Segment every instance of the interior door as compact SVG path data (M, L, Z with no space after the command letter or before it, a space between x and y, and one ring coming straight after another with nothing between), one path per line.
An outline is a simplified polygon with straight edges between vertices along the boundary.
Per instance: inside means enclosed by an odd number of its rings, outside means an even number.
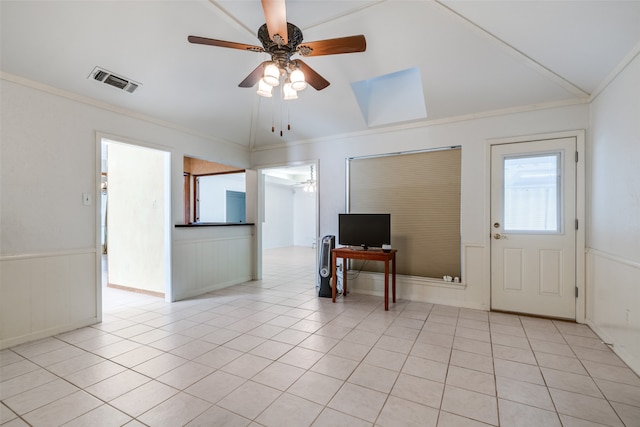
M563 138L559 139L493 145L491 150L491 309L562 318L575 319L576 255L576 138Z

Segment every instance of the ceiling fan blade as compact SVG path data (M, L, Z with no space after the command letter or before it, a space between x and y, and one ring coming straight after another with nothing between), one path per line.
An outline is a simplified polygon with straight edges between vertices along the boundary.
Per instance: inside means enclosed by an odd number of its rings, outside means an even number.
M366 49L366 40L364 35L355 35L346 37L301 43L298 47L299 53L304 56L316 56L338 54L347 53L364 52Z
M262 5L269 34L272 41L277 42L274 38L274 35L278 35L282 38L285 45L288 43L288 32L286 16L286 9L285 0L262 0Z
M245 87L243 88L253 87L260 79L263 75L264 70L264 66L268 61L264 61L253 70L239 85L239 87Z
M188 40L190 43L199 44L209 45L213 46L229 48L259 52L263 52L264 48L258 46L226 41L195 36L188 36Z
M330 82L323 78L323 77L301 60L296 60L294 61L304 74L306 82L311 86L317 90L321 90L329 86Z

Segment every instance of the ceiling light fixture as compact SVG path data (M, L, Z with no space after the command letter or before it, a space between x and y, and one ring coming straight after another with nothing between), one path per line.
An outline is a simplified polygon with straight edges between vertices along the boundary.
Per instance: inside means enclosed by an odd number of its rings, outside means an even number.
M316 191L316 181L314 180L313 171L313 165L310 165L310 179L306 181L304 186L303 189L304 192L310 192L312 193Z
M272 61L263 62L262 76L258 81L258 88L256 92L260 96L268 98L273 98L273 88L280 85L280 100L287 101L298 99L298 92L305 89L307 85L304 74L295 60L290 60L287 55L281 56L274 56ZM285 104L280 104L280 136L283 136L282 118L283 113L282 109ZM286 102L287 130L291 130L289 115L289 107ZM272 114L272 125L271 130L275 133L275 118Z
M272 62L266 65L264 69L264 73L261 81L270 86L274 87L279 85L281 72L276 63Z
M258 84L258 87L257 94L261 96L269 98L272 97L272 86L266 83L261 79Z
M265 63L264 68L263 75L259 82L257 94L264 97L271 97L272 95L270 88L280 85L281 81L283 82L283 99L288 100L298 99L297 92L305 89L307 85L304 74L297 66L294 61L282 60L279 60Z
M293 90L298 91L304 90L307 86L304 74L298 67L291 72L290 77L291 85Z
M283 99L285 100L289 100L298 99L297 91L294 89L292 83L288 81L286 81L283 86Z

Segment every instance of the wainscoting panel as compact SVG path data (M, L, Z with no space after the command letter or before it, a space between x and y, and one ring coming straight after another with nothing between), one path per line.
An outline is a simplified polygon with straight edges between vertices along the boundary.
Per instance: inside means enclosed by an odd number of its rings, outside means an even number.
M243 236L210 238L197 240L182 240L174 242L173 251L173 300L179 300L196 296L218 289L252 280L253 250L253 235L247 235Z
M0 293L2 297L0 301L0 348L5 348L29 341L38 339L98 322L96 259L95 249L39 254L5 256L0 259Z
M489 290L486 271L486 257L485 246L481 244L463 244L462 253L462 272L461 283L446 282L441 278L428 278L398 275L396 291L398 299L417 301L482 310L489 310ZM384 296L384 274L378 273L361 272L357 278L348 282L349 292ZM399 252L397 256L402 256Z
M588 297L587 302L587 322L601 338L605 342L612 345L612 349L640 376L640 264L612 255L591 249L587 254Z

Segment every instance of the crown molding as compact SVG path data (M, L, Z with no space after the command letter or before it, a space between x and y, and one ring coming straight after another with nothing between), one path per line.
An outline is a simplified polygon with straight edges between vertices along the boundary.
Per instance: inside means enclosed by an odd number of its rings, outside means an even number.
M593 92L591 96L590 101L594 100L623 72L640 53L640 41L634 47L620 62L604 80L600 84Z
M0 80L4 80L37 90L107 111L177 131L210 141L227 145L248 152L248 148L244 145L217 137L215 138L196 131L192 129L178 125L174 123L143 114L84 96L48 85L6 72L0 70Z
M468 114L437 119L428 119L381 127L373 128L364 131L349 133L338 134L329 136L279 144L274 144L262 147L256 147L250 150L253 153L276 149L289 148L294 146L334 141L338 139L348 139L379 134L436 126L501 116L529 112L560 108L569 106L589 104L591 99L579 98L573 98L565 100L534 104L489 111Z

